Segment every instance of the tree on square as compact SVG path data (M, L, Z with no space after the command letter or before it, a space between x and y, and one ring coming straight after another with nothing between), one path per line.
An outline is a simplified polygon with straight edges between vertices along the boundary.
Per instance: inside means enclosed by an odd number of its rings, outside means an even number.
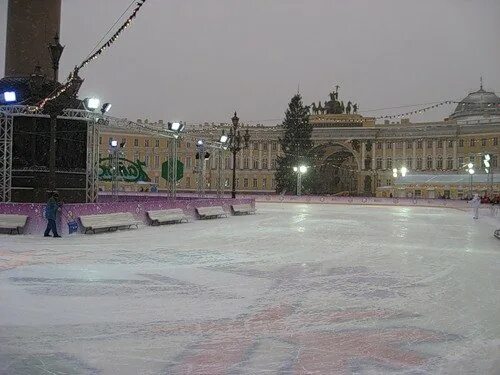
M284 128L284 137L279 139L279 141L283 154L277 157L277 168L275 177L276 181L276 193L296 192L297 178L296 173L293 168L302 165L309 166L308 171L303 175L302 183L304 192L311 192L313 187L315 172L313 166L314 159L312 154L313 146L313 141L311 140L312 126L309 122L309 106L304 106L302 102L302 98L300 94L296 94L292 98L286 111L284 120L281 126Z

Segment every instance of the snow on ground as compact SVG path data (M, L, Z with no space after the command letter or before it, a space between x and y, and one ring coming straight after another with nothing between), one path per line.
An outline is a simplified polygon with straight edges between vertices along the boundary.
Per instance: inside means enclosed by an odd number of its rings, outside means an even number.
M493 222L484 218L474 221L469 213L450 209L406 207L380 207L260 203L256 215L90 235L79 235L57 239L34 236L0 236L0 374L345 374L435 374L499 374L500 364L500 241L493 237Z

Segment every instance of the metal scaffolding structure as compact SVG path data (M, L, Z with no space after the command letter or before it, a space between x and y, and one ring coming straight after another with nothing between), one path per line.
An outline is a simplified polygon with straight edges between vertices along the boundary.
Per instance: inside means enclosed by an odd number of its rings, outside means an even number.
M11 202L12 171L12 160L13 116L9 112L5 112L0 107L0 194L2 202Z

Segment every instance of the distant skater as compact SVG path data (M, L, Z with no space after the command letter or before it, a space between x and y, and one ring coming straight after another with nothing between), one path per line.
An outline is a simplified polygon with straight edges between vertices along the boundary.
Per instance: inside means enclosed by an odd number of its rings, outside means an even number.
M478 220L478 216L479 208L481 204L481 199L480 199L478 194L475 194L472 200L469 202L471 206L473 209L474 214L473 218Z
M62 236L60 236L57 231L56 220L57 211L61 210L60 209L59 196L57 192L50 192L49 195L49 199L47 203L46 209L46 213L47 225L44 235L44 237L50 237L50 233L52 230L53 237L57 238Z

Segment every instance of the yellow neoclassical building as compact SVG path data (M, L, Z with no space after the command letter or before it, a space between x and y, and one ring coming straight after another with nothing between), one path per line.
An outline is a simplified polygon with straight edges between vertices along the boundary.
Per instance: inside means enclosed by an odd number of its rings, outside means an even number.
M500 190L497 179L486 176L481 164L484 154L491 154L491 171L498 174L498 165L500 129L500 99L492 92L485 91L482 87L458 103L456 109L448 118L438 122L413 123L404 118L397 122L385 121L379 125L373 117L364 117L356 113L348 113L342 108L342 113L332 109L338 101L332 95L332 100L325 103L325 107L313 105L309 121L313 126L312 138L315 149L320 156L311 167L318 169L323 177L317 189L322 194L346 194L359 195L439 197L444 195L455 198L465 195L471 187L464 165L474 163L475 173L474 191ZM237 175L237 191L243 193L269 194L275 191L276 158L280 153L279 139L283 133L282 126L243 125L242 129L248 129L250 136L249 147L239 152L236 163ZM162 176L162 164L169 159L171 145L168 139L136 133L124 133L122 129L107 127L101 130L100 153L102 158L107 157L108 142L112 138L125 142L123 157L131 161L141 161L150 180L150 184L120 183L120 190L134 190L147 189L154 184L160 191L168 189L168 183ZM197 171L196 144L197 139L217 140L224 129L227 134L231 124L188 125L184 134L178 142L178 158L184 165L183 177L178 181L177 191L196 192L200 184L200 175ZM231 189L232 157L228 150L220 154L214 149L206 163L204 188L206 192L215 191L219 178L227 191ZM403 166L408 169L407 178L393 176L393 168L400 170ZM138 120L136 122L160 129L166 125L161 121L154 123ZM110 189L109 183L101 182L101 189ZM463 178L447 178L448 175L461 175ZM416 175L436 177L418 179Z

